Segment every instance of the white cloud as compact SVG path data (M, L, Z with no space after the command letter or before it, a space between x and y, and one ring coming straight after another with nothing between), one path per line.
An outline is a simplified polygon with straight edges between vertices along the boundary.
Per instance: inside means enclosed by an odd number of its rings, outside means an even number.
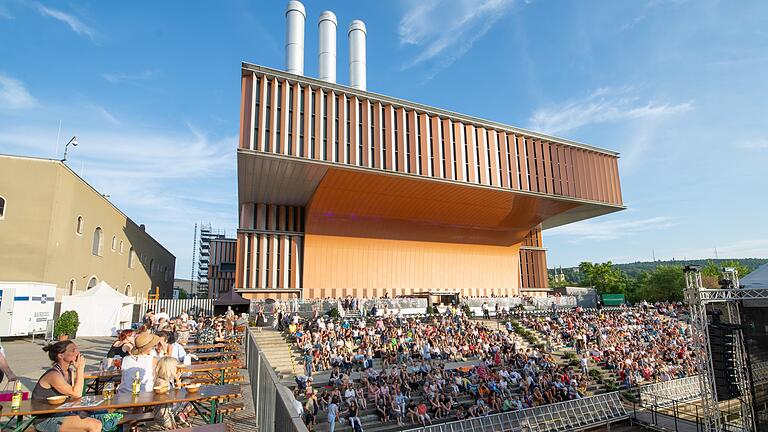
M0 74L0 109L20 109L34 107L37 103L36 99L30 94L22 82L1 73Z
M657 216L643 219L632 219L626 220L618 219L602 221L587 220L554 228L546 231L546 236L559 236L568 237L569 242L576 243L587 240L591 241L598 240L614 240L647 232L668 228L678 224L673 218L665 216Z
M746 141L741 144L742 148L750 150L764 150L768 149L768 139L764 138L756 139Z
M631 88L616 89L610 88L600 88L584 98L576 100L569 100L564 103L536 110L529 119L529 128L553 134L565 132L590 124L602 123L651 118L661 118L693 110L693 102L686 102L674 104L660 102L652 100L641 102L639 97L635 95Z
M110 73L105 73L101 76L106 80L113 83L118 83L128 81L145 81L153 78L157 76L156 72L152 70L145 70L138 73L126 73L122 72Z
M40 13L66 23L72 30L78 34L89 37L93 42L96 32L86 25L76 17L70 14L54 9L48 8L38 3L37 8Z
M399 35L401 43L419 47L420 51L416 56L401 67L405 69L427 62L435 62L433 73L449 65L462 56L472 47L474 43L492 28L512 4L514 0L423 0L409 3L410 7L401 19L399 25Z

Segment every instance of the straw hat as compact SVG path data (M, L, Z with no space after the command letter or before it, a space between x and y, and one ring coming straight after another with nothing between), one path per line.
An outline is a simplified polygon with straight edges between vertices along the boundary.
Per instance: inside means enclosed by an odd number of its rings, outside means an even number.
M138 355L148 353L157 345L160 340L158 336L148 332L144 332L135 337L135 345L131 352L132 355Z

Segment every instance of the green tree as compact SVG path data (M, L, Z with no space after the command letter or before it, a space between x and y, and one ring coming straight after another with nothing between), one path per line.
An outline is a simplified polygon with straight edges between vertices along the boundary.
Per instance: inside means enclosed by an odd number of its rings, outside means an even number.
M579 266L579 271L583 277L579 286L590 286L595 288L599 294L625 294L631 282L630 278L622 271L614 267L612 263L610 261L603 263L582 262Z
M739 277L742 277L751 272L751 269L737 260L733 260L724 262L716 263L710 260L701 268L701 272L702 276L714 277L719 279L722 275L722 268L727 267L734 267L738 272Z
M683 300L683 293L686 285L685 278L682 267L674 265L661 265L643 275L637 278L640 286L637 295L639 300L646 300L650 302L663 301L679 301Z

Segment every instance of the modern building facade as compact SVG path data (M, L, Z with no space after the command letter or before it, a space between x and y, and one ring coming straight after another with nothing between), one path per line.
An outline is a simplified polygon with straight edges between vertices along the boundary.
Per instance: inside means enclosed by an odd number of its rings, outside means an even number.
M326 46L329 15L324 11L320 18L320 80L303 76L303 67L297 68L295 45L290 27L286 47L289 73L248 63L242 64L241 130L237 152L239 215L236 286L241 295L253 298L282 298L298 295L305 298L402 296L427 292L457 292L465 296L509 296L524 293L541 294L547 291L546 253L541 236L542 230L623 209L616 152L365 91L364 44L361 58L359 37L365 37L365 25L355 20L350 27L351 86L334 84L335 74L322 56L332 48ZM292 1L288 9L289 24L306 13Z
M161 297L170 296L173 288L175 257L146 232L144 225L137 225L101 194L60 161L56 160L0 155L0 281L49 283L57 286L57 302L62 296L84 292L102 280L120 292L138 299L146 298L148 293L159 291Z
M218 299L222 293L226 293L233 289L235 282L237 239L225 238L217 238L210 241L210 260L208 268L207 280L208 284L208 298Z

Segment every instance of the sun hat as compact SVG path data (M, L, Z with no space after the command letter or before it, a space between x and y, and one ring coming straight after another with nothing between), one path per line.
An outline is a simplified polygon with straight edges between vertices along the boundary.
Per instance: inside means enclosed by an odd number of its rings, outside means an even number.
M135 337L134 342L134 347L131 351L131 355L138 355L148 353L153 348L157 345L160 340L158 336L148 332L144 332Z

